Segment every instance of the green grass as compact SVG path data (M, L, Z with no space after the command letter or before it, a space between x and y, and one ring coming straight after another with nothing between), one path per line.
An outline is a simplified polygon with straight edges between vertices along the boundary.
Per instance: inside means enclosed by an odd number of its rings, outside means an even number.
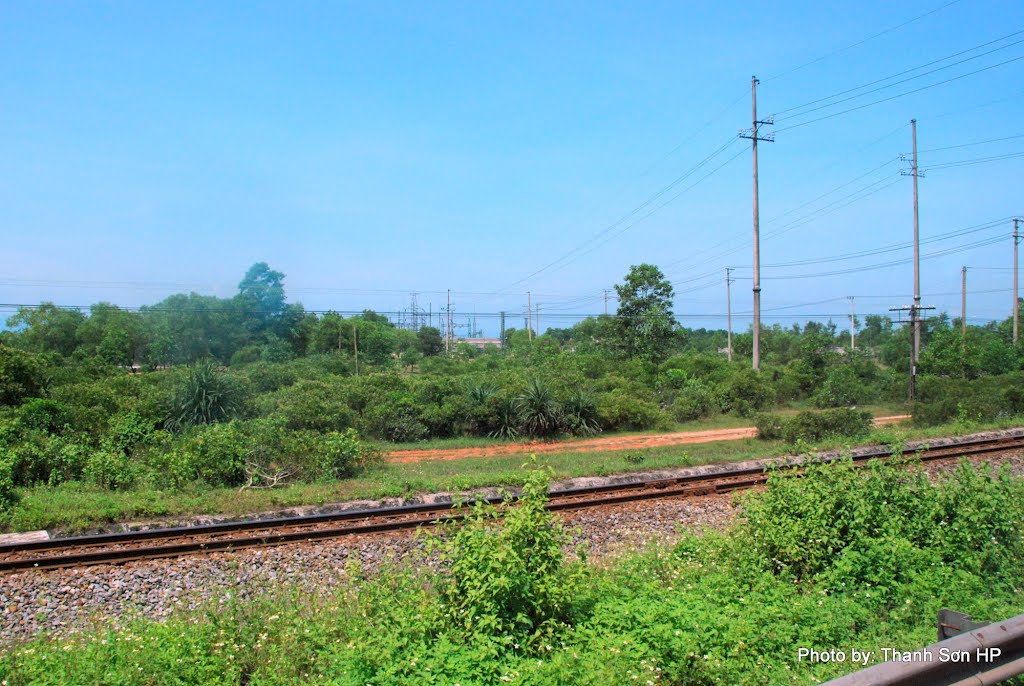
M995 477L968 466L936 482L892 464L857 469L847 462L814 468L800 481L776 473L765 489L744 496L745 517L723 532L682 535L677 544L654 544L639 552L622 551L595 565L567 554L573 537L543 506L543 477L535 472L525 503L496 524L492 508L473 510L468 521L441 537L427 534L423 552L392 560L365 574L354 560L345 568L346 580L320 588L228 581L217 597L193 609L180 608L164 619L131 619L118 628L99 618L63 637L39 636L0 649L0 683L25 685L102 684L281 686L315 683L335 686L512 683L534 686L603 686L607 684L715 684L771 686L822 682L863 667L849 660L821 662L800 658L799 648L865 652L867 665L885 661L884 649L912 650L933 643L937 610L953 606L980 621L998 621L1023 611L1019 585L1024 571L1024 543L1019 528L1024 511L1024 481L1006 474Z
M2 517L3 531L51 530L63 536L101 528L114 523L145 519L210 514L235 516L302 505L321 505L351 500L402 497L441 491L470 491L490 486L517 486L522 483L525 454L448 460L433 460L410 463L386 463L369 468L355 478L332 483L296 484L273 490L249 491L201 488L183 491L160 491L149 489L114 491L82 483L67 483L54 488L19 489L20 501ZM580 453L569 450L544 455L544 461L552 467L555 479L594 476L770 457L788 453L793 449L780 441L743 440L627 450ZM855 444L885 443L920 438L938 437L990 428L1003 428L1019 425L1019 421L1010 421L968 426L952 424L929 428L882 427ZM852 445L848 439L819 442L813 448L826 449Z

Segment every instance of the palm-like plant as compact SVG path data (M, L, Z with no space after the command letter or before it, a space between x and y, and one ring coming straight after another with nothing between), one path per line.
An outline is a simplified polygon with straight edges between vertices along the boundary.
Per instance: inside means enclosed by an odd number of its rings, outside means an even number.
M590 435L602 432L599 420L596 401L593 395L582 389L577 389L569 395L563 406L563 423L568 431L576 435Z
M527 434L537 437L551 436L559 431L561 416L560 407L550 387L533 378L529 383L525 391L516 398L516 407L522 427Z
M519 416L515 401L510 398L503 398L498 404L496 410L496 428L488 434L490 437L508 440L515 440L519 435Z
M174 392L165 424L169 429L179 431L193 426L230 420L238 412L240 401L238 389L226 375L219 371L212 360L204 360L193 367Z

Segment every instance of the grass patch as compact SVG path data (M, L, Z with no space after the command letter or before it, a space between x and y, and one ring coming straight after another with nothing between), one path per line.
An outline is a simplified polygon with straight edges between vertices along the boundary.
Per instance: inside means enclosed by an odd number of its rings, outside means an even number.
M862 667L849 661L823 663L800 659L798 648L866 652L872 665L885 660L883 649L912 650L933 642L936 611L952 606L982 621L996 621L1024 611L1018 588L1024 572L1024 542L1019 531L1024 512L1024 482L1005 471L995 476L967 466L932 483L924 472L876 462L865 470L846 462L812 468L802 480L775 473L764 491L744 495L745 517L727 532L685 537L673 547L657 546L596 566L566 553L572 538L544 506L537 474L520 475L528 484L524 502L495 524L493 507L474 507L466 524L439 535L427 534L425 550L442 563L426 569L415 556L383 566L376 576L367 579L354 564L347 569L351 582L320 594L283 586L248 594L238 587L198 610L182 610L164 621L138 620L119 630L101 624L61 640L42 636L0 652L0 681L37 686L64 684L196 684L268 686L315 683L335 686L516 683L539 686L641 683L671 686L816 684Z
M235 489L198 488L182 491L164 491L145 489L114 491L80 483L66 483L54 488L42 487L19 490L20 500L0 518L4 531L50 530L65 536L101 528L114 523L143 519L210 514L238 516L264 511L306 505L322 505L350 500L413 496L438 491L469 491L491 486L520 486L523 482L522 465L529 459L524 455L499 456L384 464L372 467L350 479L326 483L296 484L278 489L239 492ZM551 467L554 479L596 476L771 457L790 453L794 448L781 441L741 440L650 448L580 453L571 450L545 455L544 460ZM824 440L802 448L819 450L877 443L891 444L986 429L1017 427L1019 420L1004 421L966 426L955 423L923 429L899 426L880 427L855 444L847 440Z

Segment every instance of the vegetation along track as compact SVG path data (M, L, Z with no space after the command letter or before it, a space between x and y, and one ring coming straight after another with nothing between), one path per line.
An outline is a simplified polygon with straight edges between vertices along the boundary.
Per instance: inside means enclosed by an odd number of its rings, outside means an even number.
M34 569L53 569L100 564L117 564L130 561L312 541L357 535L406 530L462 519L463 511L457 503L435 503L387 508L357 510L338 513L87 536L0 545L0 572ZM556 511L589 508L650 499L697 496L741 490L763 484L769 476L762 464L755 467L729 468L684 476L556 491L550 494L549 508ZM1017 435L982 438L917 450L914 454L924 462L992 453L1024 448L1024 432ZM881 448L857 453L852 459L858 463L891 456L891 450ZM802 460L795 459L776 463L798 467ZM489 498L487 502L500 503L501 498Z

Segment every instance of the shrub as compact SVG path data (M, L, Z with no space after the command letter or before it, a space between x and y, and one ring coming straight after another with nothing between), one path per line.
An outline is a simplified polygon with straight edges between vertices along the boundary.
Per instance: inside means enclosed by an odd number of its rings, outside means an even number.
M89 452L85 462L84 475L87 480L100 486L112 489L122 489L131 486L139 475L140 471L138 463L134 461L122 452L108 449L97 449Z
M498 402L496 408L495 427L488 435L492 437L508 440L513 440L517 438L519 434L518 427L518 415L515 401L510 398L501 398Z
M658 407L653 402L633 397L619 389L600 395L598 401L598 412L601 424L604 429L609 431L622 430L644 430L663 426L667 420Z
M4 452L0 452L0 513L13 505L17 502L17 494L15 489L14 474L14 463L10 456Z
M358 470L377 458L378 454L372 451L362 442L354 429L350 428L343 432L331 432L324 435L318 436L314 446L317 463L320 471L320 478L337 479L352 476Z
M842 408L818 412L801 412L783 424L783 437L787 442L794 443L799 440L814 441L829 437L856 437L868 434L871 427L871 416L868 412Z
M690 380L684 384L672 405L672 413L675 420L682 422L696 420L710 415L715 407L714 390L710 385L700 380Z
M847 366L840 366L829 369L821 386L814 396L814 404L820 408L829 408L853 405L859 402L864 402L866 388L852 368Z
M547 437L558 433L561 421L561 409L550 387L536 379L532 379L528 384L526 390L516 398L516 408L520 424L524 433L536 437Z
M442 560L449 564L440 584L444 622L454 630L468 637L484 635L493 641L522 643L527 651L537 651L572 620L571 607L585 574L582 564L568 566L563 563L564 551L573 541L557 517L546 509L547 476L541 470L530 470L515 508L507 500L501 526L492 525L497 513L492 505L478 502L469 512L466 521L455 528L446 528L447 538L432 538L432 544L440 548Z
M581 389L575 389L568 397L562 405L562 416L565 429L571 434L584 436L599 433L601 429L596 400L593 395Z
M757 437L763 440L777 440L783 437L785 425L785 419L778 415L767 413L759 413L754 416L755 425L757 430Z
M292 385L277 391L272 400L273 412L283 418L288 428L294 430L311 430L321 432L343 431L351 427L355 416L349 407L343 391L346 387L343 381L324 381L302 380Z
M15 415L23 426L29 429L49 433L60 433L70 428L70 416L65 406L61 403L51 400L36 398L30 398L18 407Z
M43 391L45 383L45 370L42 356L15 349L0 343L0 405L17 405L25 398L39 395Z
M227 421L236 416L241 409L242 401L240 389L229 377L218 369L212 360L207 360L194 365L175 390L170 405L166 422L167 428L179 431L190 427Z
M741 416L750 416L754 411L764 409L775 401L775 393L769 382L760 374L749 368L734 370L727 380L722 383L718 388L720 406L723 412L733 412Z
M425 439L429 434L429 429L419 418L411 399L403 399L396 402L388 403L370 408L359 421L361 432L376 438L398 443L419 441Z

